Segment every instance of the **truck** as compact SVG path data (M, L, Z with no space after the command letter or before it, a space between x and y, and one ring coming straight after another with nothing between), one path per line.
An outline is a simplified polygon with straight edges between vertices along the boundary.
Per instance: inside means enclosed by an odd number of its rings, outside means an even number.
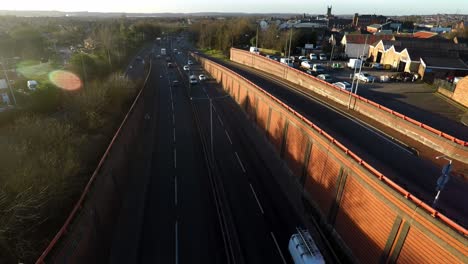
M161 48L161 55L166 55L166 49L165 48Z
M362 60L358 59L349 59L349 61L347 65L348 67L352 69L359 68L361 66L362 62Z
M297 233L293 234L290 238L288 248L293 260L295 264L325 264L325 261L322 255L315 242L310 234L308 230L300 229L302 228L297 228Z

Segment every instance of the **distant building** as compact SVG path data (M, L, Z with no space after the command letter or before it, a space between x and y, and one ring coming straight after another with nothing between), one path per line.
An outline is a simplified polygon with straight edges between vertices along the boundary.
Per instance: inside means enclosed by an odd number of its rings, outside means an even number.
M372 24L383 24L387 22L387 17L380 15L360 15L356 12L355 14L352 21L352 26L358 28L364 28Z
M393 37L393 35L381 35L359 34L347 34L342 38L341 43L344 48L344 53L350 58L358 58L364 53L365 56L367 56L369 49L370 45L377 42L381 40L391 40Z
M333 16L332 13L332 6L327 6L327 16L326 14L327 18L331 18Z

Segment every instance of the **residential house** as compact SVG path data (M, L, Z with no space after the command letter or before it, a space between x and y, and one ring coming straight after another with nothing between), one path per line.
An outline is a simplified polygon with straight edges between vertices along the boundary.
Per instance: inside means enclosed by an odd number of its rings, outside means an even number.
M441 38L431 38L427 39L395 37L394 40L386 41L382 40L371 45L369 49L369 57L372 61L386 65L390 65L392 69L402 72L409 72L418 73L425 81L432 82L434 78L443 78L450 75L457 76L468 73L466 65L467 62L465 58L468 57L468 48L455 44L449 40Z
M377 42L381 40L391 40L393 37L393 35L381 35L359 34L347 34L342 38L341 43L344 48L345 55L350 58L357 58L364 54L367 56L369 49L370 45Z

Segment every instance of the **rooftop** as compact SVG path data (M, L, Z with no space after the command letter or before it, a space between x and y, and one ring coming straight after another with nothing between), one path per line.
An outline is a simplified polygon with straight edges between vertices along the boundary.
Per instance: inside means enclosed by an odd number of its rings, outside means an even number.
M346 39L346 43L363 44L367 43L370 44L375 43L381 40L391 40L393 37L393 35L380 35L360 34L349 34L344 36Z

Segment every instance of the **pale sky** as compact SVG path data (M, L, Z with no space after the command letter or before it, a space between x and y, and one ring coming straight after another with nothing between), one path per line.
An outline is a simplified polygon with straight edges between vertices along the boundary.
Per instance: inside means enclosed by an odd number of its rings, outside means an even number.
M193 12L236 12L259 13L302 13L325 14L327 5L333 5L333 14L351 14L355 13L366 14L373 14L396 15L449 13L468 14L468 0L450 0L446 1L436 0L411 1L405 0L310 0L259 0L255 1L249 0L1 0L0 10L40 10L73 11L108 12L147 13L176 12L188 13Z

